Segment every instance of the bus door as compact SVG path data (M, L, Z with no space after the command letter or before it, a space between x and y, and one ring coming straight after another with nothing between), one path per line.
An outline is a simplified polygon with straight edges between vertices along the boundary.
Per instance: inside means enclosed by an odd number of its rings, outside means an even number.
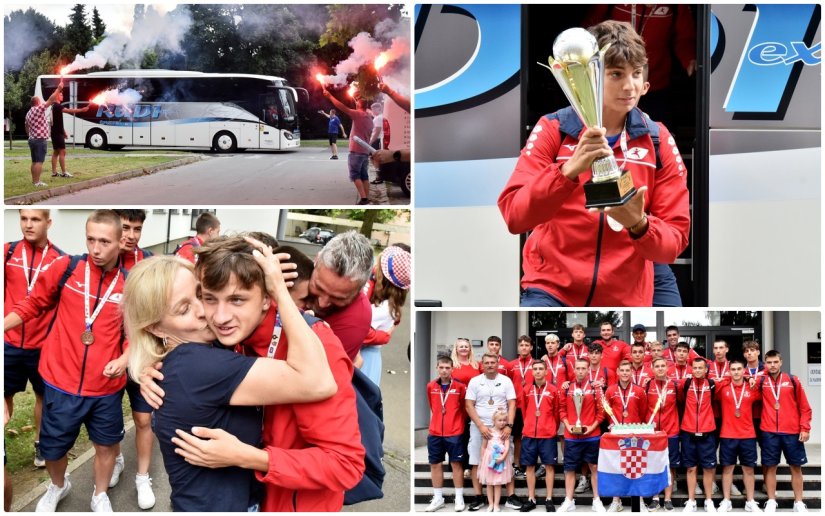
M279 107L281 111L280 127L281 133L281 148L287 148L298 147L300 144L300 132L296 106L294 100L294 91L290 88L276 88L278 98L280 102Z
M133 107L133 114L132 135L133 145L149 146L151 143L151 126L152 104L140 103Z
M281 108L281 103L277 93L268 93L259 96L259 113L260 125L259 129L260 141L260 148L280 150L280 129L283 112Z

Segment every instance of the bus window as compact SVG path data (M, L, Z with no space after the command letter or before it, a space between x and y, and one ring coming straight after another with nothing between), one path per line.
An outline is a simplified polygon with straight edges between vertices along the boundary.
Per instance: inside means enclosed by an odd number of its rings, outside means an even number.
M295 112L293 101L291 96L288 90L283 89L279 89L278 92L280 96L281 104L283 111L285 120L290 121L294 120Z

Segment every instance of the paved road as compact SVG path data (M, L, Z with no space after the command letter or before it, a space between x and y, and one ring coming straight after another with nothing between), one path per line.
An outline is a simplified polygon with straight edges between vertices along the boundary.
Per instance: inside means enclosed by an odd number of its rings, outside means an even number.
M343 508L348 512L407 512L410 508L411 434L410 427L410 363L407 357L407 345L410 341L410 321L412 317L408 300L404 310L404 321L395 331L391 342L385 346L382 352L384 374L381 385L384 398L385 440L385 465L387 474L384 485L384 499L366 502ZM134 427L128 431L121 447L127 464L119 485L108 492L115 512L141 512L137 505L134 479L136 464L134 441ZM89 512L93 481L92 463L93 451L79 459L75 470L71 472L72 490L60 504L58 511ZM155 444L150 471L157 502L151 512L171 512L170 495L171 491L158 446ZM45 490L45 483L31 493L38 495L21 510L28 512L34 511L37 501ZM23 497L24 493L15 493L16 500Z
M339 152L340 160L329 160L329 151L325 148L306 147L295 151L279 153L267 152L247 152L222 155L206 154L202 161L149 175L49 199L49 204L64 205L94 205L102 203L111 205L142 204L178 205L183 204L212 205L261 205L266 204L299 205L303 204L322 205L352 205L358 200L355 190L348 178L347 167L347 151ZM376 204L409 204L409 200L396 185L373 185L370 194L371 201Z

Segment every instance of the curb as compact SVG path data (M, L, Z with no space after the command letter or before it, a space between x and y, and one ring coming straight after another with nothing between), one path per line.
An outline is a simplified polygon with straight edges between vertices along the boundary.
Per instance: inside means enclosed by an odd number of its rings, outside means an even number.
M113 175L87 180L7 198L3 201L8 205L18 205L31 204L44 201L50 198L75 192L103 185L154 173L203 160L205 156L195 155L153 166L121 172Z
M46 492L51 479L48 479L21 496L15 496L11 510L13 512L21 512L23 508L27 506L40 497ZM93 459L95 452L94 446L70 462L65 473L70 474L85 464L88 460ZM130 420L124 427L124 437L134 426L134 422Z

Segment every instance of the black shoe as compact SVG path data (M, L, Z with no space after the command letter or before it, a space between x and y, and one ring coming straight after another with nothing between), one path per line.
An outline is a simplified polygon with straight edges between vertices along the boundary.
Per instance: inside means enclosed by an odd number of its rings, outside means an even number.
M545 502L546 513L547 512L556 512L556 509L554 504L552 500L548 498Z
M486 505L485 498L481 495L477 495L472 503L467 506L468 510L472 512L478 511Z
M383 179L376 179L372 181L371 180L370 184L374 184L376 185L385 183Z
M337 160L340 158L336 155L334 155L330 157L330 160Z
M516 494L508 496L505 503L505 507L516 510L520 510L523 506L523 504L520 500Z
M528 499L522 506L519 512L529 512L535 509L536 508L536 504L533 500Z
M370 204L370 200L367 198L361 198L359 202L356 204L361 205L368 205Z

